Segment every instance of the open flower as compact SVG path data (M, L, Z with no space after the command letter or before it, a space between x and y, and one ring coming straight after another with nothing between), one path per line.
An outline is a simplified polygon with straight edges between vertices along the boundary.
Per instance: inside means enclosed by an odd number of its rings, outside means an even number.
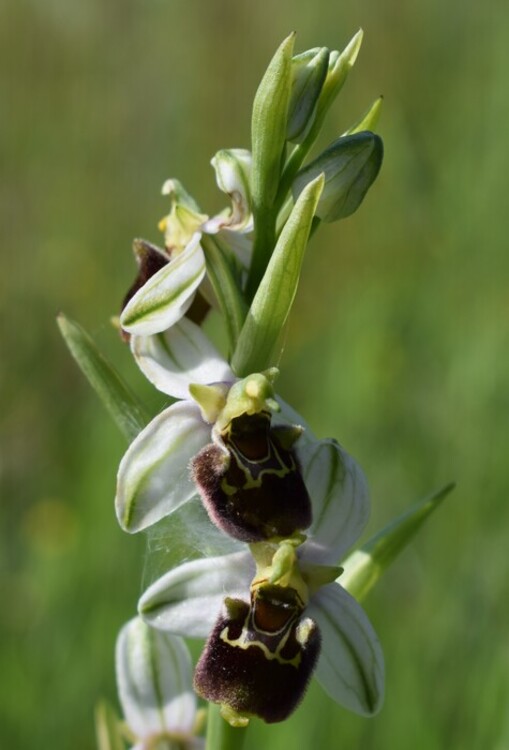
M272 424L272 412L281 409L274 397L272 382L277 371L271 370L238 380L198 326L185 318L163 335L147 337L132 336L131 346L138 364L150 380L163 392L183 400L171 406L155 418L134 440L121 462L118 475L116 505L119 522L126 531L134 532L145 528L173 512L199 492L213 522L227 533L243 541L254 541L292 534L309 526L311 522L311 503L301 472L295 448L303 432L302 427L286 423Z
M191 637L219 637L231 620L236 601L252 604L252 594L260 584L279 584L286 577L283 585L299 594L306 626L309 637L315 624L321 635L321 650L315 673L320 684L335 701L360 714L370 715L379 710L383 699L384 683L384 663L379 641L363 609L340 585L339 570L335 567L360 534L368 518L369 507L363 474L353 460L333 440L316 442L305 438L299 448L304 479L312 500L314 519L306 539L288 554L288 542L250 544L251 549L239 543L236 551L214 557L189 561L168 572L150 586L139 600L139 612L145 620L158 629ZM217 627L222 617L224 626L220 634ZM247 648L262 648L255 641ZM306 685L302 686L297 701Z
M221 241L238 254L241 265L246 265L249 257L249 240L246 247L245 236L252 231L253 225L251 210L250 187L251 157L250 152L239 149L219 151L212 160L218 187L230 196L232 205L211 219L205 214L201 213L197 204L177 179L167 180L163 186L163 194L169 196L171 203L170 213L162 219L159 226L165 237L164 249L143 240L135 240L133 247L138 266L137 278L124 299L120 322L122 330L127 334L149 335L165 330L176 323L189 309L206 274L206 262L201 240L203 234L219 235ZM193 318L199 321L203 314L203 301Z
M134 743L133 750L154 750L158 748L182 748L186 750L198 750L204 747L204 740L193 735L196 730L196 700L192 685L192 663L187 647L181 638L157 631L147 625L139 618L135 618L124 626L118 637L116 648L116 669L119 696L126 722Z

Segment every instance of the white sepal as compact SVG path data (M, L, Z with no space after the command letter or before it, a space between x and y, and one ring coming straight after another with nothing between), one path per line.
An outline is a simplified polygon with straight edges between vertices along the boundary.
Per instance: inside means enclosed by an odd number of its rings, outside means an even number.
M121 314L120 323L122 328L132 334L141 335L149 335L163 331L181 319L191 304L196 290L205 275L205 257L200 244L201 233L197 232L182 252L174 257L142 286L131 299Z
M249 232L253 230L253 217L251 211L251 187L250 189L252 160L251 152L244 149L223 149L216 153L211 161L216 173L216 181L219 188L225 193L229 195L232 201L231 209L227 209L203 224L202 228L204 232L213 234L224 228L240 232Z
M349 709L362 715L373 715L382 707L384 692L384 662L381 647L373 628L361 606L336 582L321 588L313 597L306 613L318 623L322 637L322 648L315 676L332 699Z
M116 667L119 696L126 722L133 733L141 739L163 732L188 734L192 732L196 711L196 701L192 686L192 664L189 652L182 639L157 631L145 624L141 618L135 618L124 626L118 637L116 647Z
M190 637L204 638L208 636L220 612L225 597L247 599L249 595L249 587L255 573L255 565L248 550L212 558L203 558L185 563L163 575L146 590L139 601L138 609L141 616L153 627L179 635Z
M198 326L185 317L164 333L151 336L131 336L131 349L138 365L149 381L162 392L179 399L189 399L189 387L190 383L207 384L223 381L234 381L234 376L229 366Z
M346 552L360 536L369 518L370 508L366 479L359 465L333 440L325 440L314 442L309 441L297 442L297 454L301 462L303 477L312 502L313 522L309 531L310 544L306 546L303 557L308 560L326 565L339 563Z
M120 464L117 480L116 509L117 517L122 528L132 533L146 528L174 511L197 493L189 473L189 461L211 440L210 429L201 419L199 407L191 401L175 403L155 417L130 445Z

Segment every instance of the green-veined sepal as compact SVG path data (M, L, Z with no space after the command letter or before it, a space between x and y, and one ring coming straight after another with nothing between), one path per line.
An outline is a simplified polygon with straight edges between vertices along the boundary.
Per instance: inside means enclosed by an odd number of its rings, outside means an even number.
M119 523L124 530L133 533L144 529L171 513L196 494L196 489L189 475L189 462L210 440L210 426L203 422L198 406L191 401L183 401L172 405L152 420L130 445L120 464L117 480L116 511Z
M116 650L116 665L118 692L126 723L135 737L142 740L157 736L178 740L192 735L196 714L196 700L192 688L192 664L189 652L182 639L156 630L148 626L141 618L136 617L123 627L117 639Z
M234 377L230 367L198 326L184 317L166 332L149 336L131 336L131 349L139 367L151 383L162 392L179 399L189 399L189 384L208 384L223 381L233 382Z
M332 699L351 710L362 715L373 715L382 707L384 692L384 661L380 643L372 626L364 611L354 598L337 584L333 583L320 589L313 598L307 612L318 624L322 637L322 654L317 664L316 677L322 686Z
M359 537L364 529L369 518L370 509L367 483L362 469L352 457L334 440L308 441L304 439L296 443L296 452L302 467L303 478L311 498L313 511L313 521L309 531L310 543L306 546L305 560L311 562L318 559L322 565L335 565Z
M187 562L170 571L154 582L143 594L138 605L138 611L145 621L154 627L182 636L204 638L208 636L221 609L225 596L236 598L248 598L250 584L255 572L254 561L247 550L219 556L200 559Z
M200 243L201 237L200 232L196 232L184 250L174 257L142 286L129 301L121 314L120 323L123 329L129 333L137 335L149 335L163 331L181 319L192 303L194 295L206 272L205 257Z
M251 181L252 159L251 152L245 149L224 149L217 152L211 161L216 174L216 181L219 188L231 198L232 206L206 222L203 226L203 232L214 233L225 228L239 232L250 232L253 228L253 221L251 209Z

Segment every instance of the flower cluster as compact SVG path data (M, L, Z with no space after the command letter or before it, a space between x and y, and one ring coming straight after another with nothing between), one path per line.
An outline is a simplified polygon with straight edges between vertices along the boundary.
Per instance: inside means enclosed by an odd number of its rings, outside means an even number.
M303 165L328 109L354 63L361 40L359 32L342 53L320 48L293 56L293 35L284 41L272 61L256 95L253 110L252 150L221 150L212 161L219 188L230 197L231 206L210 219L176 179L167 180L162 192L170 198L170 210L159 226L164 235L164 248L141 239L133 242L139 273L123 302L119 325L144 376L175 401L141 430L124 455L118 473L116 512L121 527L130 533L144 530L199 502L206 513L200 522L215 532L215 551L178 563L150 585L139 601L140 620L133 621L120 636L117 659L121 699L139 737L143 730L129 696L145 688L129 690L131 672L144 684L143 671L132 669L139 640L180 654L177 636L207 638L194 673L194 689L202 698L220 705L222 714L233 726L244 726L253 715L271 723L286 719L298 704L313 673L333 699L364 716L378 711L383 697L384 669L380 644L362 608L341 585L339 562L362 532L370 512L363 471L335 440L317 440L300 417L275 392L282 333L295 296L306 243L320 222L340 219L356 210L377 174L382 160L382 140L371 132L380 106L377 101L364 117L313 160ZM229 357L224 359L201 327L210 309L222 314L229 342ZM154 733L173 730L170 715L166 728L148 726ZM188 717L181 727L189 734Z

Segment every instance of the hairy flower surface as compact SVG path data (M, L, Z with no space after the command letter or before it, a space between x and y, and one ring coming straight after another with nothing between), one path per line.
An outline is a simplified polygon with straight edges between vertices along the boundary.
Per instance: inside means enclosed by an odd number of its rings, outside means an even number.
M187 647L181 638L157 631L147 625L139 618L134 618L123 627L117 639L116 652L116 669L119 696L126 722L134 740L133 750L183 750L199 750L204 747L203 739L193 736L196 726L196 699L192 686L192 663Z
M168 572L150 586L140 599L139 612L152 626L169 632L195 637L212 637L211 650L218 644L219 623L223 623L222 632L231 619L231 606L225 599L243 601L249 608L243 610L247 617L253 591L260 585L275 582L297 591L303 603L302 612L308 623L315 623L321 635L322 648L316 667L316 678L332 698L353 711L367 715L375 713L382 705L384 684L384 668L382 651L377 637L363 609L334 579L340 571L335 567L360 534L368 518L369 507L364 476L358 467L336 442L305 439L299 450L307 459L302 461L304 478L312 500L314 520L304 541L297 540L295 565L286 568L278 549L286 550L285 543L258 543L247 548L239 544L238 551L214 557L189 561ZM266 576L259 561L266 555L268 564ZM230 681L238 678L236 670L232 669Z
M280 408L274 397L272 383L276 370L256 373L241 380L237 379L198 326L184 319L163 335L147 337L133 336L131 342L133 353L143 372L160 390L181 400L158 415L134 440L121 462L118 475L116 505L119 522L124 529L134 532L149 526L172 512L199 492L212 521L227 533L243 541L252 541L290 535L309 526L311 522L311 501L302 475L297 446L304 428L290 424L272 424L272 412Z

